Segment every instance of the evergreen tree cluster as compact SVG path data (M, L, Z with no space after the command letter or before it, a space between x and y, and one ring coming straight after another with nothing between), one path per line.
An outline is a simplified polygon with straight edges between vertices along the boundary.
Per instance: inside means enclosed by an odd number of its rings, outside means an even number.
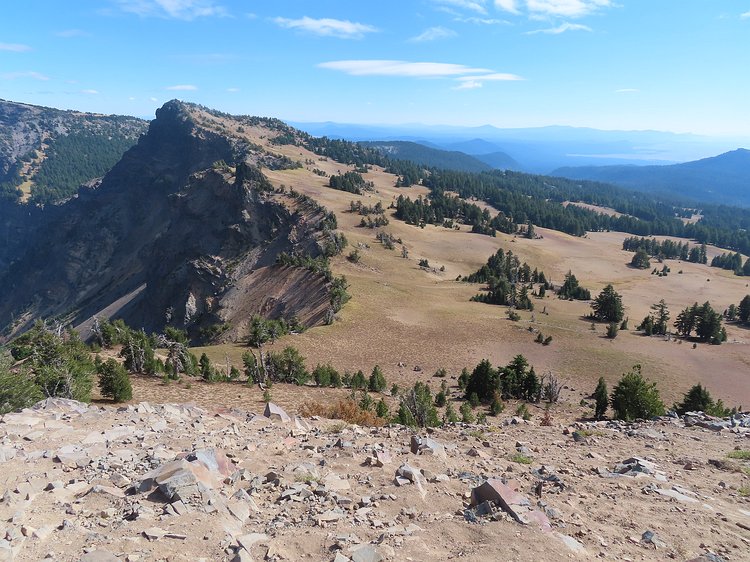
M465 281L472 283L487 283L487 291L474 296L471 300L490 304L505 305L511 305L524 310L533 310L533 304L529 290L533 290L533 284L538 283L545 289L548 285L545 275L536 268L532 271L531 267L526 263L521 263L519 258L510 250L506 252L501 248L477 271L464 278Z
M558 298L573 300L590 300L591 298L590 291L580 286L578 281L574 274L569 270L566 275L563 283L557 292Z
M329 186L330 188L359 195L366 191L372 190L375 186L371 182L367 182L359 172L355 171L348 171L343 174L330 176L329 181Z
M648 256L660 259L677 259L694 263L707 263L706 248L705 243L691 248L688 242L678 242L668 239L661 242L654 238L636 237L628 237L623 242L623 250L634 252L643 251Z
M722 315L714 310L707 300L703 305L698 306L697 302L681 311L677 316L674 325L678 334L684 337L690 337L694 330L696 333L696 337L701 341L718 345L727 339L726 329L722 327Z
M463 224L472 225L472 232L494 236L497 230L507 233L515 233L518 226L508 219L501 213L492 218L488 209L484 209L457 196L442 194L434 194L428 199L420 197L413 201L409 197L399 196L396 203L395 217L410 224L421 226L428 224L442 225L449 219Z
M499 396L504 399L515 398L537 403L541 399L542 385L532 366L528 362L524 356L519 354L504 367L494 368L488 360L484 359L479 363L468 377L465 383L465 395L470 401L474 395L478 401L484 403L494 402Z
M9 347L10 352L16 361L26 359L24 370L19 376L25 377L25 391L27 396L42 397L60 397L89 402L96 368L89 349L74 330L70 329L66 331L50 329L44 322L38 321L33 328L12 342Z
M738 252L733 253L724 253L713 258L711 262L711 267L716 267L732 271L739 276L750 276L750 258L749 258L743 262L742 255Z

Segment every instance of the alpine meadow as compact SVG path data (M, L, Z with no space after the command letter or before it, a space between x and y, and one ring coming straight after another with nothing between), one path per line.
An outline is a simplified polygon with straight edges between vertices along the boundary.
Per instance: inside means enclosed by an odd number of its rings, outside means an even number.
M740 0L713 3L631 0L416 0L398 3L189 0L82 0L65 7L51 0L6 5L0 35L0 441L0 561L272 561L609 560L750 561L750 115L745 55L750 49L750 4Z

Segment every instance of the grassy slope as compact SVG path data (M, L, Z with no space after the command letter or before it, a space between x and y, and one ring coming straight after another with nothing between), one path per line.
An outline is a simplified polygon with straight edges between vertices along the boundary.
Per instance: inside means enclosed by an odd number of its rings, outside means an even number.
M627 267L632 254L620 250L623 233L594 233L583 239L540 228L541 240L528 240L500 234L495 238L471 234L465 226L460 232L433 226L420 229L392 218L385 230L403 239L411 254L408 261L400 257L400 250L387 251L375 239L375 231L356 227L361 217L345 212L353 198L371 205L380 200L386 207L402 192L413 197L427 192L422 188L400 189L393 187L394 177L376 169L365 176L376 184L377 193L358 196L326 188L327 179L312 174L307 168L319 168L333 174L346 167L334 161L323 161L299 146L268 147L296 160L312 159L315 164L299 170L264 171L275 185L285 184L307 194L337 213L339 225L352 245L366 244L360 264L351 264L341 257L333 261L334 272L346 275L353 298L344 308L337 323L281 339L274 347L293 345L301 350L311 368L317 363L330 362L339 369L368 370L380 363L390 383L409 384L418 378L427 379L440 367L447 367L452 375L486 357L496 364L505 364L516 354L523 353L540 373L550 369L563 377L578 391L591 392L599 375L612 383L635 363L642 363L646 375L658 381L664 396L670 403L695 382L704 381L715 395L732 404L750 403L750 390L746 373L750 371L750 331L729 326L729 343L717 347L700 344L694 351L689 343L668 343L658 338L644 338L633 331L653 303L664 297L675 317L679 310L695 301L709 300L720 311L750 291L745 280L703 265L669 262L673 273L664 279ZM632 331L607 340L601 324L595 333L581 316L590 311L588 303L560 301L553 296L538 302L533 325L526 311L518 324L505 319L506 308L468 302L479 286L455 282L456 275L472 273L499 247L510 249L559 283L569 268L594 294L611 281L622 294ZM226 355L237 365L245 348L241 344L205 348L211 359L223 364ZM534 335L526 330L531 325L554 338L551 346L534 344ZM417 268L417 261L424 256L435 267L445 265L445 272L427 272ZM422 367L422 373L413 372L414 364ZM544 306L549 314L540 314ZM407 368L396 367L402 361Z

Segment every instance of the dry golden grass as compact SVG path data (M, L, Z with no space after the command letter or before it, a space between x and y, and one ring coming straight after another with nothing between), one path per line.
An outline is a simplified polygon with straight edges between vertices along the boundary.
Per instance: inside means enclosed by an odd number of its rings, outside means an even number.
M304 402L300 409L300 414L305 417L319 416L325 418L344 421L344 422L363 426L383 426L389 420L376 416L373 412L362 409L353 399L348 398L344 399L339 399L335 404L324 404L320 402Z
M366 179L374 182L377 191L359 196L326 188L327 179L310 173L314 167L332 174L352 169L294 146L274 146L256 136L252 140L299 161L310 159L315 163L300 170L264 171L276 186L283 184L311 196L337 214L339 227L345 233L351 246L368 245L360 249L361 261L354 265L342 257L333 260L334 273L348 277L352 298L333 325L317 327L302 334L286 336L273 345L280 349L288 345L296 346L306 358L310 369L318 363L330 363L339 370L369 370L379 363L391 385L410 386L415 380L427 380L441 366L453 377L487 357L494 364L505 364L521 352L540 373L550 369L569 384L563 398L575 402L592 392L600 375L611 384L638 362L647 376L657 381L665 401L670 404L696 382L704 382L715 396L731 405L750 403L750 330L728 325L729 341L721 346L673 342L643 337L633 329L649 311L649 306L664 297L674 318L683 307L708 300L720 311L750 292L745 279L705 265L667 261L673 272L665 278L628 267L632 254L620 248L627 234L612 232L592 233L581 239L539 227L535 231L543 238L531 240L500 234L495 238L473 234L464 226L458 231L430 225L423 229L403 223L390 216L390 224L382 229L402 239L409 250L409 259L401 258L400 248L386 250L375 239L376 231L358 227L360 216L347 212L351 199L374 205L378 200L386 207L402 193L413 198L428 193L424 187L394 188L394 177L377 168L366 174ZM593 333L583 316L590 311L589 303L561 301L553 296L535 302L535 313L522 312L519 323L507 320L504 307L468 302L480 287L455 281L456 277L474 272L500 247L511 250L559 284L569 269L595 294L610 282L622 295L631 328L612 340L605 338L603 324ZM206 352L213 362L240 364L243 344L197 348L196 353ZM530 327L554 338L550 346L536 344ZM426 271L416 266L419 258L427 258L433 267L445 266L445 271ZM709 259L722 251L709 247ZM290 397L290 402L299 405L298 397Z

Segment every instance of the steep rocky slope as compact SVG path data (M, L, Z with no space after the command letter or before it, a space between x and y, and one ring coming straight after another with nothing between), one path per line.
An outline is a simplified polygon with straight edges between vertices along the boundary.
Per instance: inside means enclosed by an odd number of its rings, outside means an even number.
M278 279L278 284L268 288L267 295L280 305L270 307L275 315L296 316L308 326L323 321L328 303L326 280L305 270L275 266L276 258L281 251L316 256L321 251L317 241L326 234L331 218L323 208L306 198L275 192L256 165L273 163L274 157L227 128L238 124L198 107L174 101L159 109L147 132L98 183L50 213L41 228L18 230L16 236L29 237L24 249L0 275L4 290L0 310L0 322L9 336L27 327L34 319L57 317L78 326L97 314L122 317L130 324L152 330L160 329L167 323L196 332L199 328L224 323L238 325L269 304L250 290L252 276ZM249 303L233 288L242 287L255 301Z
M713 422L694 417L628 425L610 422L544 427L515 418L500 419L495 427L457 424L416 436L404 427L364 428L322 419L290 419L283 410L269 404L263 417L244 411L141 403L115 409L56 399L4 417L0 422L0 559L104 562L157 560L268 561L499 560L554 562L562 560L610 560L747 561L750 544L747 462L726 458L736 448L749 449L750 429L736 424L718 431Z

